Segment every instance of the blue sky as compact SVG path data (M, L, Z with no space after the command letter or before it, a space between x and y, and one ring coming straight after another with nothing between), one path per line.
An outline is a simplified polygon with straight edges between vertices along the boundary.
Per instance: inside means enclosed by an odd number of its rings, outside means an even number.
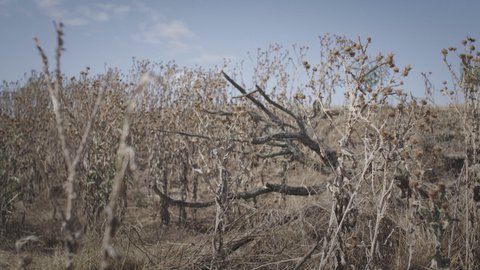
M138 0L101 1L45 0L0 0L0 79L9 81L23 78L23 74L33 69L41 70L40 62L32 40L37 35L48 52L53 52L55 37L52 21L61 19L65 24L66 52L63 59L63 71L69 75L76 75L88 65L94 73L103 73L106 67L117 67L127 72L132 65L132 57L151 60L156 62L174 60L181 66L210 66L222 63L225 57L237 62L241 60L249 61L248 52L255 52L257 48L266 48L269 44L276 43L290 49L293 44L309 46L312 53L319 49L319 36L329 33L343 35L353 39L370 36L373 40L372 54L393 52L399 65L411 64L413 69L404 89L420 96L424 90L420 72L432 72L432 80L438 87L444 79L448 79L448 73L441 60L441 49L452 45L456 46L467 36L480 38L480 1L454 0L405 0L401 1L379 0L311 1L257 0L228 1L212 0L168 0L158 1Z

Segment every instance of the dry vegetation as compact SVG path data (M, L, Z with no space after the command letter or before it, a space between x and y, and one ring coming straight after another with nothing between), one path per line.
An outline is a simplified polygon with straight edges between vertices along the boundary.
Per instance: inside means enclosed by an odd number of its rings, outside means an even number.
M472 38L465 40L460 47L443 50L444 61L452 76L441 91L452 99L449 107L436 107L403 91L403 78L409 75L410 67L397 67L393 55L369 55L370 39L353 41L342 37L326 36L321 39L321 58L316 63L306 60L304 48L297 50L294 57L277 45L258 52L252 89L245 89L239 70L180 68L173 63L159 64L138 61L128 75L115 71L95 76L84 70L79 77L66 78L61 74L60 59L63 48L62 25L57 25L58 43L54 73L49 72L48 60L37 40L44 67L43 73L33 73L24 83L4 84L0 101L0 269L291 269L480 269L480 229L477 203L480 199L479 128L479 57ZM331 98L335 91L343 91L346 99L342 107L332 107Z

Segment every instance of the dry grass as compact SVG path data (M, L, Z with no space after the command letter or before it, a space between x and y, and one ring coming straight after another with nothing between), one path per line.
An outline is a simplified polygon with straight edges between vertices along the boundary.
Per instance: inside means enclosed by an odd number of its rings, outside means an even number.
M55 71L55 78L35 73L26 81L2 89L0 104L0 269L16 269L21 258L25 269L65 269L66 252L70 254L76 269L310 269L322 267L326 269L477 269L480 243L477 203L480 199L478 177L478 83L472 79L470 69L478 64L477 52L469 50L473 40L466 40L464 52L458 52L469 76L452 76L453 88L442 91L449 94L453 91L464 98L448 107L437 107L403 93L401 80L408 74L409 68L396 67L393 55L373 56L368 54L369 39L355 41L328 35L321 40L322 57L318 63L308 62L302 49L297 54L299 65L292 67L288 52L274 45L259 54L252 93L240 85L229 87L240 79L238 70L232 70L225 77L219 69L212 70L181 68L172 63L137 62L129 75L112 70L108 75L93 75L83 70L79 77L64 78L60 71ZM65 248L65 223L77 226L73 231L78 248ZM332 107L329 101L334 89L346 92L345 106ZM292 195L319 186L327 190L311 196ZM244 200L234 196L260 190L262 195ZM140 78L148 73L152 79L139 90ZM283 184L283 189L265 191L270 184ZM20 248L18 240L33 236ZM190 207L209 201L209 207ZM294 80L288 74L305 73ZM52 106L52 94L58 101L58 107ZM110 209L108 219L104 209Z

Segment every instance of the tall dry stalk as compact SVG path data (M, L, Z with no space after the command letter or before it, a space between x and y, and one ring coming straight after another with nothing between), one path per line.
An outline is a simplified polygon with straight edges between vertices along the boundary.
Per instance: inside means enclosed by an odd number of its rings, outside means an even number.
M65 185L67 196L67 201L62 226L65 237L66 269L73 269L73 257L77 249L82 231L82 226L76 216L74 200L79 196L75 192L74 186L76 181L78 164L81 159L91 128L102 101L105 90L104 87L100 88L94 107L89 117L79 144L74 152L70 148L66 138L64 116L62 112L61 96L62 96L62 78L60 62L62 51L64 50L63 31L63 25L61 22L55 25L57 36L57 45L55 57L56 63L54 83L50 77L48 59L37 38L34 39L42 60L43 66L43 71L48 88L55 116L58 138L60 142L68 174Z
M151 77L146 73L141 79L133 93L131 98L127 106L124 117L119 145L117 152L117 159L116 172L113 181L113 186L108 205L105 209L107 216L107 220L102 243L102 256L101 269L109 269L111 266L109 259L116 260L120 257L112 245L112 241L120 225L121 225L116 213L119 199L125 196L125 192L121 192L126 188L126 184L124 181L124 176L128 167L132 171L136 171L135 152L134 148L128 145L126 140L129 135L131 117L136 106L135 100L137 95L144 90L147 84L151 82ZM128 198L123 198L121 199L125 200Z
M443 60L449 71L451 76L451 82L444 81L441 93L450 98L454 112L461 120L464 139L464 154L463 173L458 176L456 187L457 196L457 200L463 207L463 212L456 208L455 217L463 219L463 233L462 237L465 242L462 248L463 255L463 262L462 266L466 269L475 269L479 267L477 258L479 254L477 253L480 236L477 232L479 227L478 204L479 199L475 192L479 185L477 168L479 163L480 125L479 119L480 115L480 54L475 46L476 39L469 37L462 41L461 48L451 47L442 50ZM461 70L458 73L451 62L457 60ZM436 265L441 263L436 259L431 263ZM456 59L449 59L448 56L454 54ZM453 242L454 232L452 229L451 236Z

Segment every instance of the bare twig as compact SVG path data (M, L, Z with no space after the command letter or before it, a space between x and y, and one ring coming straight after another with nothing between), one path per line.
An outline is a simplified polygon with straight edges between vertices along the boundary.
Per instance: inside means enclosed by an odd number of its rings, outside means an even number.
M55 25L57 36L56 61L56 67L55 72L56 78L54 84L52 84L49 71L48 59L40 44L38 38L34 38L35 42L43 63L43 71L52 103L55 116L57 130L68 174L66 183L67 201L63 224L63 228L65 236L66 264L67 269L73 269L73 254L75 253L79 238L82 230L78 220L74 215L74 200L76 196L74 189L74 185L76 178L76 168L83 154L88 136L89 136L94 120L102 101L105 87L101 87L99 92L93 109L89 116L79 144L76 151L72 154L68 146L65 131L65 125L61 110L61 104L59 98L61 94L62 82L62 78L60 66L61 54L64 50L63 31L63 25L61 22Z

